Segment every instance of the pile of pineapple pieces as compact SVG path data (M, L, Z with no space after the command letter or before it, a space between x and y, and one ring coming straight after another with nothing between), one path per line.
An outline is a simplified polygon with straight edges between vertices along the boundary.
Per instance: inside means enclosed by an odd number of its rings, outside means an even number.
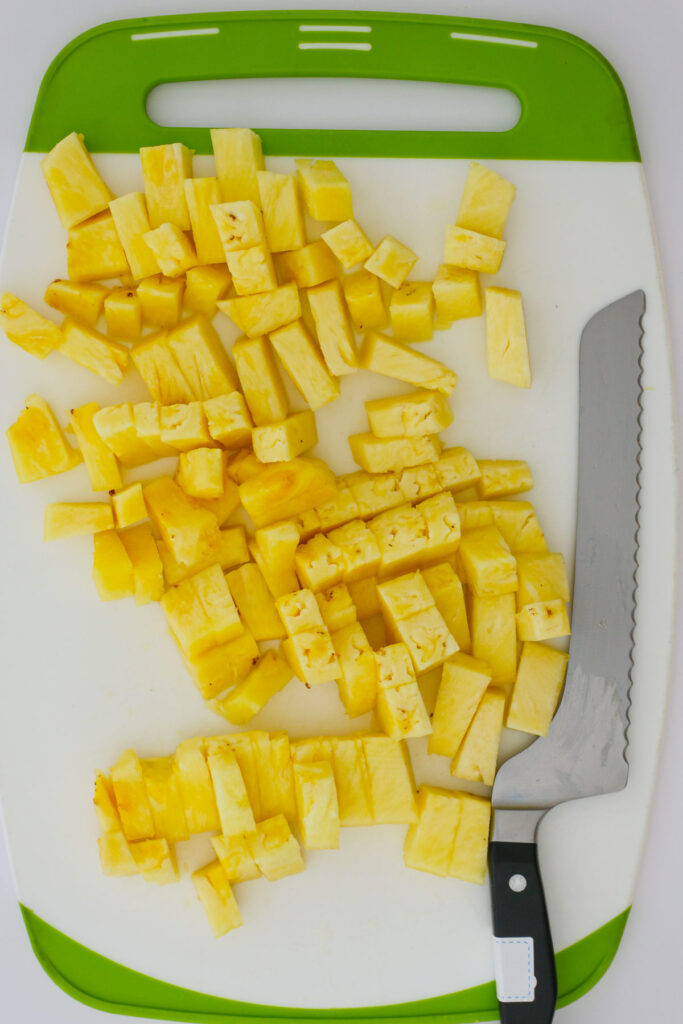
M134 874L162 884L178 877L173 844L209 830L216 858L192 878L217 936L242 923L231 885L262 875L272 881L304 868L295 826L306 849L336 848L340 825L408 824L404 855L408 867L483 883L491 803L471 794L421 785L417 794L405 740L427 736L429 753L449 757L455 778L492 785L503 725L538 735L546 734L562 689L568 656L548 642L569 634L564 558L549 550L532 505L516 498L534 484L525 461L476 459L462 447L444 449L438 435L453 421L448 399L458 380L451 369L411 345L483 310L479 273L497 273L507 244L501 238L516 188L497 173L471 163L456 224L447 228L444 261L432 283L409 280L417 255L389 234L374 246L353 217L351 185L331 160L297 159L295 175L266 171L258 135L244 128L212 131L217 177L193 178L191 153L182 143L141 149L144 191L114 197L76 132L64 138L43 160L44 175L67 235L68 279L50 283L45 303L65 315L60 326L10 293L0 295L0 323L9 339L40 360L54 350L116 386L132 364L150 393L147 401L70 409L68 426L78 445L72 446L47 402L32 394L7 434L18 479L29 483L84 463L93 489L111 500L52 504L45 511L45 540L92 533L94 540L93 578L100 598L160 603L174 641L202 697L232 725L245 725L295 676L310 686L334 681L350 718L374 712L378 732L290 741L286 733L240 733L183 742L172 757L141 760L130 750L95 785L102 869L109 875ZM339 477L309 451L317 444L315 411L340 396L339 378L363 368L406 383L413 391L366 402L369 431L348 438L359 471ZM507 288L485 288L488 373L508 385L532 386L521 295ZM175 475L128 483L124 472L170 456L178 459ZM243 333L228 354L211 320L227 315ZM307 406L291 411L282 368ZM328 228L309 243L304 212Z

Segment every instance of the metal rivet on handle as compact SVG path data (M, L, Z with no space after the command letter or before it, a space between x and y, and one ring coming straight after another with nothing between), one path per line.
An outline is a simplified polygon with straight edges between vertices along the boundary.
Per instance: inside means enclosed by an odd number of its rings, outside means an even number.
M516 893L521 893L527 888L527 880L522 874L515 874L509 878L509 882L508 883L511 890Z

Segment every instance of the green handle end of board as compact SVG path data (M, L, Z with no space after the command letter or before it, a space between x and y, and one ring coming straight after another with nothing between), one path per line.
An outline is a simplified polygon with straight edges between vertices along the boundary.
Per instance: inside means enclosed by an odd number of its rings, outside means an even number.
M159 126L148 117L145 99L154 87L167 82L233 78L352 77L444 82L510 89L520 99L522 111L517 125L505 132L302 130L258 128L267 155L365 156L606 161L638 161L640 156L628 102L621 81L607 60L583 39L555 29L511 23L416 14L310 11L235 12L136 19L102 24L72 40L52 62L40 86L25 151L46 153L71 130L83 133L91 152L135 152L142 146L181 141L200 154L211 153L209 129ZM322 43L361 46L356 49L314 48ZM326 30L301 32L301 23Z
M439 1017L451 1024L498 1019L498 1008L494 982L430 999L386 1006L335 1010L301 1010L244 1003L206 995L159 981L103 957L58 931L22 905L23 917L34 952L45 971L58 986L78 1001L108 1012L156 1019L197 1022L201 1024L275 1024L284 1020L322 1022L333 1024L352 1020L357 1024L382 1021L386 1024L432 1024ZM630 908L586 937L556 954L559 996L558 1005L563 1006L576 1000L593 987L606 971L615 955L629 914Z

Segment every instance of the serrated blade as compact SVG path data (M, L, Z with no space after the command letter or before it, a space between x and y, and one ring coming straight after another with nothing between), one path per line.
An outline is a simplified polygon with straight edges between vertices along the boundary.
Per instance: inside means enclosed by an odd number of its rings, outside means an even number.
M588 322L581 336L579 364L580 385L579 454L576 560L569 662L563 698L548 734L505 763L497 773L491 801L498 808L547 808L567 800L619 790L627 784L628 772L626 753L631 676L638 538L642 318L645 308L645 292L635 291L601 310Z

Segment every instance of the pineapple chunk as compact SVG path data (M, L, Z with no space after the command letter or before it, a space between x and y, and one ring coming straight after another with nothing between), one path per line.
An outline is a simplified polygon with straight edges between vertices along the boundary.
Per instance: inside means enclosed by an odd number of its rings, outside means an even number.
M209 433L212 439L221 444L224 448L239 449L249 445L252 434L252 422L244 398L240 392L233 391L230 393L206 400L202 403Z
M107 876L117 877L134 875L140 872L123 833L119 832L108 832L98 838L98 845L101 868L103 873Z
M122 477L116 456L100 437L94 425L94 416L99 410L98 403L92 402L72 410L70 417L70 424L75 434L88 474L93 492L119 490L122 486Z
M544 644L527 642L523 644L515 682L505 723L506 727L542 736L546 736L559 701L567 668L568 655Z
M482 597L472 595L469 618L471 637L472 656L489 664L492 681L496 684L504 685L513 683L516 677L517 661L517 651L514 594L505 594L495 597Z
M44 542L69 537L96 533L107 530L113 529L114 523L111 506L102 502L92 503L54 503L46 506L44 521Z
M319 522L319 529L325 532L339 526L346 524L358 516L359 512L358 506L349 486L344 483L338 485L336 497L331 501L323 504L316 509Z
M120 537L114 529L94 534L93 579L101 601L115 600L133 596L135 585L132 562Z
M231 737L218 737L206 741L207 761L213 783L222 834L227 838L250 833L255 830L255 821L242 774L235 753L230 744Z
M433 730L412 667L408 650L403 643L383 648L375 654L378 668L377 683L377 718L381 727L387 735L395 739L414 738L427 735Z
M434 606L411 615L397 623L396 630L398 636L408 647L416 673L423 673L441 664L457 652L457 644L448 629L438 609Z
M498 502L490 502L493 520L515 555L522 553L548 553L548 547L533 507L529 502L502 501Z
M226 874L218 859L193 873L192 880L199 899L205 911L215 937L218 938L244 923Z
M277 280L271 256L265 245L255 245L248 249L227 253L228 268L231 274L234 289L238 296L247 296L263 292L276 290Z
M111 201L109 206L117 233L126 256L132 278L138 280L158 274L161 270L156 257L143 237L151 228L143 193L135 192L117 198Z
M397 474L399 487L404 498L412 503L438 495L442 488L436 468L436 463L430 463L406 469Z
M377 438L373 433L364 433L348 436L349 444L355 461L367 472L380 473L399 470L404 467L408 467L436 461L441 451L441 444L436 436L406 437L389 437Z
M223 202L250 200L258 204L259 198L257 172L265 168L260 137L249 129L239 128L211 129L211 138Z
M138 481L111 495L111 503L117 528L121 529L135 524L147 518L147 512L142 489L142 484Z
M257 171L257 180L268 248L272 253L300 249L306 244L305 225L297 181L295 175L279 174L269 171Z
M378 438L401 437L421 437L442 431L452 422L453 414L446 397L439 392L426 390L417 391L392 397L367 401L365 407L372 433Z
M83 135L72 132L55 145L41 161L42 170L63 227L69 229L107 208L114 195L104 182L84 144Z
M183 183L185 200L195 248L198 265L202 266L225 263L225 253L218 229L211 210L213 206L220 204L220 195L218 179L214 177L205 177L201 178L185 178ZM201 309L197 311L206 312ZM222 268L212 268L217 270Z
M130 749L123 752L111 770L111 782L125 837L128 841L142 840L154 837L154 824L140 762L134 750Z
M229 573L227 577L228 586L241 616L256 640L273 640L285 636L285 630L265 581L257 565L253 563L247 563Z
M139 872L147 882L163 885L178 881L178 872L174 853L167 840L163 838L157 838L131 843L129 848Z
M228 291L231 281L230 273L226 266L202 265L188 269L185 282L184 301L186 308L195 312L202 314L211 320L216 313L218 301L222 299Z
M483 526L476 529L466 530L462 537L459 549L459 554L467 582L477 596L494 596L514 592L518 589L516 561L499 530L494 526Z
M350 585L356 582L361 582L370 577L376 577L381 561L381 553L375 537L370 529L359 519L330 532L329 539L341 550L344 582ZM358 603L355 597L353 603Z
M269 344L265 338L242 338L234 343L232 352L241 386L255 424L259 426L284 420L289 410L286 392L272 354Z
M141 313L145 324L166 328L174 327L181 319L184 288L184 283L182 279L156 275L139 282L137 289L137 294L140 304Z
M271 333L270 340L292 381L308 405L315 410L339 397L339 385L337 380L329 373L321 356L302 320L298 320Z
M185 493L192 497L210 499L219 497L223 494L224 486L224 475L225 453L219 449L209 448L199 448L180 453L178 464L177 481Z
M97 215L69 230L67 246L67 266L68 276L72 281L83 282L118 277L129 273L129 264L111 213L107 211Z
M181 742L175 750L175 772L189 830L191 834L217 830L220 825L213 787L204 752L204 741L201 737Z
M442 488L454 491L460 491L476 483L481 475L477 462L469 451L461 447L456 447L443 450L436 464L436 470L440 480Z
M268 526L282 519L292 518L305 511L333 498L336 492L335 476L322 460L304 457L299 457L286 464L272 464L240 485L240 502L256 527Z
M364 262L364 268L378 277L394 288L400 288L418 259L417 255L410 249L388 234L382 240L368 259Z
M235 390L237 386L237 376L218 334L212 324L200 313L179 324L168 336L168 344L185 378L189 384L196 399L210 399Z
M418 820L408 828L404 846L404 861L407 867L431 873L444 878L448 876L461 814L461 802L456 792L421 784L417 801Z
M210 546L204 556L196 562L188 565L178 563L163 540L158 540L157 546L164 570L164 575L167 586L172 586L211 565L218 563L224 572L248 561L249 555L244 528L240 526L219 530L218 541Z
M340 825L345 826L372 825L372 811L370 799L369 777L365 760L362 741L354 737L338 737L331 740L333 766L337 791Z
M267 650L247 676L222 700L213 702L214 709L234 725L243 725L261 711L272 697L286 686L292 677L292 672L288 663L274 650Z
M116 406L106 407L93 413L93 425L100 438L122 464L130 467L140 465L155 459L158 455L154 447L146 442L138 435L133 406L129 402Z
M377 696L377 667L373 651L361 624L356 621L331 634L333 646L339 662L341 674L338 680L339 695L349 717L357 717L367 713L375 707Z
M321 235L323 239L340 262L346 271L369 258L374 248L363 231L355 220L349 219L338 224Z
M263 560L257 545L254 541L249 541L249 552L262 574L269 590L274 598L279 598L295 591L299 585L294 569L276 570L270 569Z
M314 447L318 441L315 417L312 411L296 412L282 420L253 428L252 441L255 456L263 463L288 461Z
M137 341L142 333L142 307L140 299L135 289L126 287L118 287L111 290L104 299L104 311L107 330L109 335L120 340L129 341Z
M197 562L220 542L220 534L215 517L185 495L178 485L169 477L161 477L144 485L144 495L150 518L176 561L183 565L191 565Z
M351 318L356 329L361 333L370 330L378 330L385 327L388 322L388 316L383 297L379 280L375 275L366 270L362 269L346 277L343 283L344 294Z
M193 152L180 142L149 147L141 147L140 152L144 188L150 223L154 229L168 222L183 231L189 231L191 224L184 189L184 181L192 178L192 158Z
M444 250L444 260L446 264L490 274L498 273L506 247L506 242L454 225L449 225L446 230L446 240Z
M121 822L110 779L98 771L95 777L93 802L98 820L103 832L111 834L121 832Z
M170 223L164 223L157 227L143 233L142 238L154 255L162 274L175 279L197 264L196 253L190 239L177 225Z
M255 835L249 837L249 844L255 861L265 877L270 881L276 881L284 877L301 872L305 867L298 842L291 832L285 814L279 814L257 823Z
M293 765L295 794L299 827L304 847L310 849L337 849L339 845L339 836L340 826L338 802L333 770L329 761L306 762Z
M449 868L449 876L478 884L484 884L486 873L491 811L490 801L461 791L458 795L460 802L460 818Z
M337 277L337 266L333 255L323 241L317 241L290 252L278 253L275 258L275 263L281 283L293 282L300 288L311 288Z
M179 451L187 451L200 447L211 447L213 443L209 433L202 403L197 401L191 403L162 406L160 412L161 431L160 435L161 441Z
M423 516L415 509L408 505L403 505L375 516L368 524L369 528L375 536L381 554L380 575L394 575L398 572L413 568L422 560L422 556L427 545L428 529Z
M298 289L294 282L277 287L265 293L228 299L217 303L219 309L232 319L237 326L250 338L256 339L301 317L301 307Z
M201 604L207 619L211 646L226 643L238 636L244 631L235 603L228 587L224 573L217 563L191 576L188 581Z
M517 592L517 604L518 610L529 604L557 599L568 601L570 596L564 559L561 553L544 554L540 553L521 553L516 556L519 582L519 588Z
M255 530L254 537L264 562L271 571L294 570L294 555L300 539L300 534L296 525L288 520Z
M53 308L80 321L90 327L95 327L102 313L108 290L103 285L90 283L79 283L60 279L52 281L44 294L44 301Z
M146 337L131 348L131 358L154 400L164 405L192 401L195 397L176 360L168 343L168 336L164 330Z
M455 320L479 316L482 311L482 298L478 272L474 270L442 264L438 269L432 287L435 304L436 322L437 329L444 329L450 326Z
M197 688L205 700L209 700L225 690L238 684L248 673L259 658L259 648L250 633L246 631L229 642L215 646L193 659L185 658L185 664Z
M395 632L400 621L419 612L435 607L435 601L420 571L402 575L394 579L380 583L377 587L380 605L389 627ZM408 683L411 679L410 675L403 681Z
M427 526L427 543L423 555L424 561L432 562L454 555L460 541L460 524L459 515L453 499L450 493L446 491L437 494L419 503L415 508L423 517Z
M290 637L282 643L281 650L298 678L309 686L338 679L342 672L328 630L320 626L308 632L302 632Z
M149 523L145 522L122 531L119 535L132 564L134 585L134 596L137 605L142 605L155 601L160 601L164 592L164 579L162 562Z
M331 373L339 375L349 374L358 369L358 362L354 336L345 304L339 280L331 280L308 290L309 305L315 324L317 336L324 359Z
M491 680L490 670L487 664L458 651L443 666L441 681L435 703L432 721L433 731L428 748L430 754L438 754L453 758L459 749Z
M422 282L406 281L395 290L391 298L389 309L393 334L396 340L408 342L429 341L433 337L434 315L434 299L431 282Z
M374 824L411 824L418 818L415 797L415 787L408 753L404 744L389 737L377 736L367 736L362 739L369 780L373 820Z
M358 506L359 515L364 518L386 511L404 503L405 499L400 489L398 477L392 473L371 475L362 471L358 471L345 478Z
M420 387L439 391L447 395L452 393L457 383L457 375L441 363L409 348L405 345L377 332L369 331L364 337L359 356L360 365L366 369Z
M129 354L125 346L108 339L97 331L67 317L62 324L62 336L57 349L74 362L96 374L112 384L119 384L122 380L129 361Z
M82 461L81 454L68 443L50 407L40 396L34 394L27 397L24 403L25 407L6 432L16 473L20 483L32 482L71 469Z
M468 653L471 649L471 642L463 587L459 578L449 563L442 563L422 569L422 575L447 626L457 643L460 651Z
M451 764L451 774L465 780L479 782L492 787L495 775L506 700L504 691L490 686L483 695L465 736Z
M477 460L482 477L477 483L477 490L481 499L489 499L505 497L530 490L533 486L534 481L528 465L524 460Z
M343 562L341 552L331 540L323 534L317 534L305 543L299 546L295 554L295 569L301 583L315 593L341 582L343 574Z
M276 601L276 608L287 633L290 637L325 625L315 596L311 590L301 589L280 597Z
M560 599L553 599L526 604L516 615L517 633L518 639L522 641L541 641L570 635L570 626L565 603Z
M164 838L171 842L183 841L190 838L178 784L174 769L174 757L157 757L157 758L141 760L142 774L154 824L156 838Z
M351 185L333 161L316 159L296 159L295 163L304 203L309 214L314 220L325 221L344 221L353 217Z
M487 287L485 291L488 374L493 378L519 387L530 388L532 383L523 304L520 292L510 289Z
M210 210L217 230L226 260L229 253L250 249L257 246L265 247L266 239L263 217L261 211L256 203L250 200L229 202L211 206Z
M58 326L32 309L19 298L8 292L0 294L0 325L9 339L30 354L42 360L55 348L59 347L63 339L62 332Z
M458 226L498 239L502 238L508 214L516 193L516 187L494 171L476 162L471 161L457 217Z
M337 631L356 622L357 618L356 610L347 587L343 583L339 583L315 595L324 624L332 634Z
M260 877L261 872L252 855L247 840L244 836L233 836L228 839L220 835L211 838L211 843L218 859L228 879L232 883L247 881Z

